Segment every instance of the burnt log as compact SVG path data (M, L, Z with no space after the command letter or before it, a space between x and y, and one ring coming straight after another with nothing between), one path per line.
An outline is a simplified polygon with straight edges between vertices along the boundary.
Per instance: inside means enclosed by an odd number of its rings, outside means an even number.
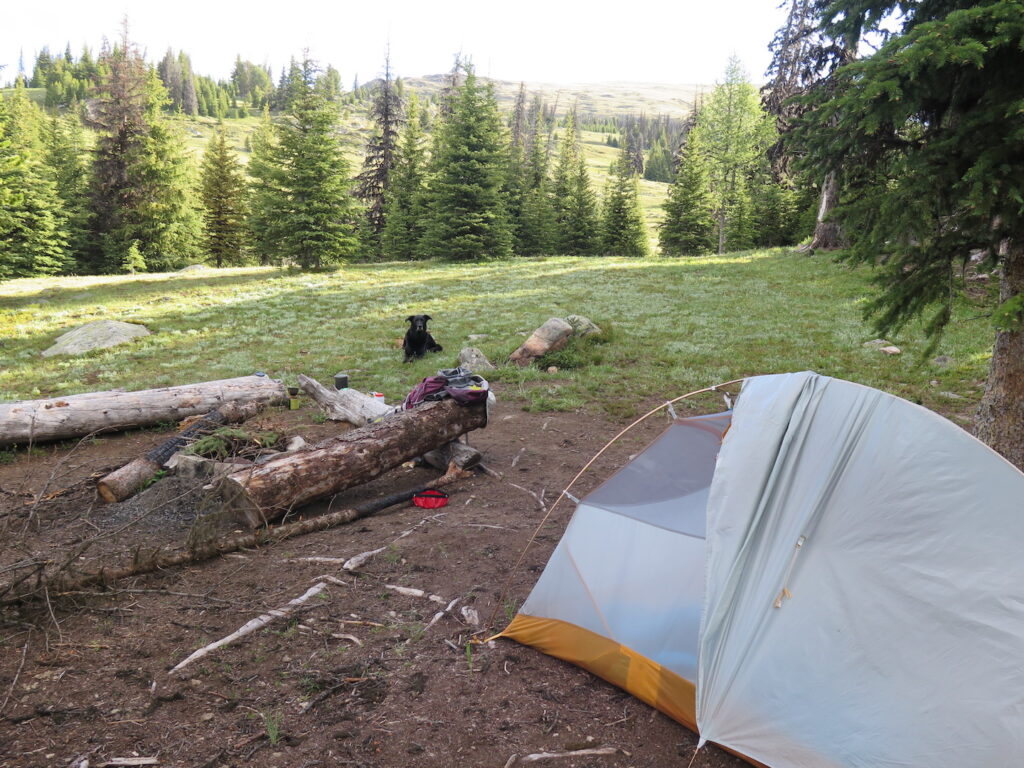
M132 496L152 480L176 453L200 437L211 433L224 424L241 422L257 414L265 407L265 403L228 403L195 421L173 437L165 441L142 457L138 458L100 479L97 483L97 491L100 498L107 502L120 502Z

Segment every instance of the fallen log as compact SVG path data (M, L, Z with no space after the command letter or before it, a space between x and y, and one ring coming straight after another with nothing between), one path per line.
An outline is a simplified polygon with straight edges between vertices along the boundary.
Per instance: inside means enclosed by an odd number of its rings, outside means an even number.
M380 422L367 425L320 442L311 449L280 457L223 478L217 488L224 508L252 527L271 522L302 505L366 482L406 461L445 444L464 433L487 425L486 404L463 406L449 399L424 403L411 410L397 413Z
M298 378L301 388L316 402L323 407L329 419L349 422L354 426L359 427L396 412L394 407L385 405L378 400L353 389L331 390L313 379L300 374ZM482 453L465 444L455 441L437 450L427 452L422 458L429 465L440 470L445 471L453 460L459 469L469 469L479 464L482 460Z
M158 389L135 391L109 391L40 400L0 403L0 449L14 445L59 440L153 425L163 422L177 422L189 417L208 413L228 403L258 402L268 404L283 404L287 402L286 390L282 384L265 376L250 375L236 378Z
M242 403L232 402L208 413L146 454L100 479L97 483L97 491L100 498L107 502L120 502L135 494L161 470L176 453L199 437L211 433L224 424L241 422L256 415L265 407L265 403L257 402Z
M238 534L219 540L204 540L188 548L162 548L147 554L137 551L131 564L88 572L74 572L63 570L48 574L36 569L27 577L17 577L6 584L0 584L0 605L12 605L26 602L44 595L54 596L178 566L200 562L243 549L252 549L286 540L301 535L321 531L358 520L412 499L414 495L428 489L444 487L469 476L467 472L453 468L444 475L415 489L388 495L380 499L350 508L271 528L262 528L250 533ZM72 566L77 556L66 563Z
M357 428L375 421L394 412L395 408L354 389L331 390L310 377L299 373L298 380L301 389L324 409L329 419L348 422Z

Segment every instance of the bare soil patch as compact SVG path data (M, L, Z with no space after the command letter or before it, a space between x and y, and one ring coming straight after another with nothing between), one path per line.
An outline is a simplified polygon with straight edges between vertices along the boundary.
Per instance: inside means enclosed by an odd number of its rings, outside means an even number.
M503 480L479 474L450 488L451 504L436 512L405 505L349 525L203 563L0 612L0 767L67 766L85 756L93 767L117 757L154 756L162 766L504 766L511 755L612 746L629 754L565 758L544 763L558 768L686 765L694 752L695 736L669 718L582 670L506 640L466 647L471 638L483 635L456 610L426 629L439 605L387 589L386 585L414 587L470 607L494 630L501 629L532 587L571 515L572 504L563 504L547 522L503 593L513 565L544 514L531 492L549 505L576 472L623 424L585 413L527 413L498 388L499 403L487 428L470 436ZM99 533L110 533L84 556L95 563L132 548L179 542L206 503L199 486L171 475L122 505L95 504L93 478L158 444L169 432L149 431L41 449L0 468L0 574L26 557L45 557ZM340 580L303 610L187 667L182 677L169 677L167 671L196 649L302 594L324 573ZM575 491L580 496L610 474L666 425L656 417L609 450ZM402 468L331 503L335 509L420 484L436 475L427 469ZM319 424L308 409L267 413L260 424L303 435L311 442L339 430L338 425ZM357 574L305 557L347 557L387 546ZM693 766L736 766L741 762L711 747L698 754Z

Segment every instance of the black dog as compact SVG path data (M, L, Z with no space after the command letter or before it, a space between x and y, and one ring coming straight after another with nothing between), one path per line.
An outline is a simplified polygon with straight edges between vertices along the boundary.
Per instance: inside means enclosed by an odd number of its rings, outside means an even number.
M427 351L434 352L440 352L444 349L438 344L427 330L427 322L432 318L428 315L414 315L407 318L410 327L406 333L403 343L403 348L405 355L404 362L408 363L414 358L422 358Z

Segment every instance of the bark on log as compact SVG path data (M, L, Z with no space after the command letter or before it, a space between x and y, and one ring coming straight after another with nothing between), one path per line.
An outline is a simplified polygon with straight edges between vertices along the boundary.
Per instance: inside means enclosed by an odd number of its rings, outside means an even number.
M975 435L1024 472L1024 328L997 331L984 394L975 417ZM1002 274L1000 288L1000 300L1004 302L1024 292L1024 240L1006 242L1002 263Z
M80 590L181 565L199 562L242 549L250 549L349 523L411 499L415 494L427 489L444 487L469 476L466 472L455 470L415 489L390 495L355 507L276 527L259 529L251 533L239 534L188 549L163 548L146 555L138 551L131 564L92 572L76 573L61 571L47 575L39 569L0 585L0 605L12 605L22 603L44 595L57 596L61 593Z
M453 462L458 469L466 470L476 467L482 460L482 454L477 450L466 444L459 441L453 441L436 450L426 452L423 456L423 460L430 466L445 472Z
M377 399L353 389L334 390L329 389L310 377L299 373L298 379L301 389L324 409L329 419L347 422L358 428L394 412L394 407L385 405Z
M97 491L100 498L107 502L120 502L135 494L165 466L172 456L198 437L211 433L224 424L241 422L256 415L265 407L265 403L227 403L188 426L177 435L165 441L148 453L104 477L97 482Z
M43 400L0 403L0 449L13 445L75 438L97 433L147 426L169 421L179 421L190 416L205 414L225 404L235 402L259 402L269 404L287 403L286 389L282 384L264 376L245 376L236 378L167 388L127 392L121 391L100 392Z
M317 499L336 494L346 489L366 482L404 462L447 443L464 433L485 426L487 417L486 404L462 406L451 399L425 403L411 410L397 413L381 422L367 425L321 442L314 448L279 458L227 476L217 484L223 506L252 527L276 520L290 510Z

